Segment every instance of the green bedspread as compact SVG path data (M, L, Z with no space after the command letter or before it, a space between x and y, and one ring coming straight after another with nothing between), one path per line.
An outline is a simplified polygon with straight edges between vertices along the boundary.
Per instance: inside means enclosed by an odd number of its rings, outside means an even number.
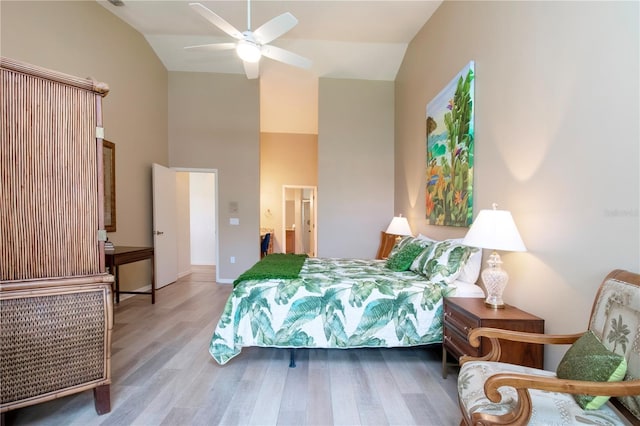
M243 281L248 280L281 279L294 279L299 277L300 272L305 260L308 256L305 254L287 254L275 253L267 256L262 259L253 266L238 277L234 282L234 286Z

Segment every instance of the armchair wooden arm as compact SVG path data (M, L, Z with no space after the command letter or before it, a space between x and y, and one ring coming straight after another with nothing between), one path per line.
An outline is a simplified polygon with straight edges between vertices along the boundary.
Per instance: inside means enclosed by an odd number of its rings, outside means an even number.
M472 424L526 424L531 414L532 406L530 394L528 389L537 389L547 391L574 394L619 396L630 396L640 394L640 380L613 382L599 382L558 379L559 378L513 373L499 373L488 378L484 385L484 391L489 400L495 403L499 403L503 397L498 391L499 387L507 386L515 388L518 395L517 404L512 411L502 416L491 415L484 413L472 413Z
M501 354L501 349L499 339L538 344L572 344L585 333L580 333L565 335L554 335L524 332L484 327L473 329L469 334L468 339L472 347L480 347L481 336L488 338L491 343L489 352L483 357L479 357L462 356L459 361L461 366L465 362L473 360L492 361L499 361Z

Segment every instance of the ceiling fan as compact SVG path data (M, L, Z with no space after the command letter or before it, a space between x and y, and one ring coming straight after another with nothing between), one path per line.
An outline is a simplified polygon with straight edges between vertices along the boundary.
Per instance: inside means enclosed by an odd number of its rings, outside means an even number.
M253 31L251 29L251 7L250 0L247 0L247 31L241 32L201 3L189 3L193 10L223 31L238 41L234 42L199 45L185 47L185 49L198 49L211 51L228 50L235 49L239 57L243 60L244 68L247 78L252 79L259 78L259 62L262 56L291 65L302 68L310 68L311 64L310 60L287 50L268 44L293 28L299 22L291 13L287 12L272 19Z

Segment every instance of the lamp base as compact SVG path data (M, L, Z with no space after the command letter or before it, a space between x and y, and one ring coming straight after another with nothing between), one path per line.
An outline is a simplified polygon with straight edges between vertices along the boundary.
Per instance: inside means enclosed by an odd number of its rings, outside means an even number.
M501 267L502 262L498 253L494 251L487 260L489 267L484 269L481 274L483 282L488 294L484 305L493 309L503 309L505 305L502 299L502 295L508 281L508 274Z
M491 303L486 300L484 301L486 307L493 309L503 309L505 308L505 304L504 303L500 304Z

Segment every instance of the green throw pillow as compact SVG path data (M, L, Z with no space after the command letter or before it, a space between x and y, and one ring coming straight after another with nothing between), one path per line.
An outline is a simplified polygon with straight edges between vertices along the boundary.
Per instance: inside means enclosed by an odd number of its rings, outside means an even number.
M414 240L405 244L387 259L386 267L394 271L407 271L416 257L429 246L429 243L425 241Z
M390 258L396 255L402 248L403 247L415 240L415 238L411 236L406 236L397 239L394 245L389 253L387 258Z
M588 330L584 335L579 338L568 350L558 366L557 371L557 377L562 379L607 382L621 381L625 376L627 365L625 357L614 353L605 347L594 333ZM592 410L600 408L611 397L607 396L574 395L575 400L583 409Z

